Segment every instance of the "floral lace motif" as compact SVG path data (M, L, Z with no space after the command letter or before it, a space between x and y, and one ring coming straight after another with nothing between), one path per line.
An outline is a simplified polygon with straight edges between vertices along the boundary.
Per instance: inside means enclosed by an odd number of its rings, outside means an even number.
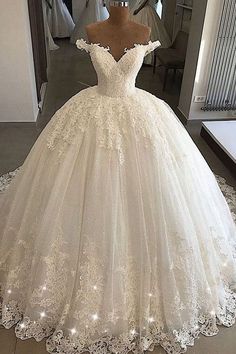
M66 105L57 111L48 126L47 137L47 145L50 150L55 150L58 158L57 162L61 162L69 146L77 143L78 149L89 133L94 142L95 141L98 147L111 151L117 152L118 159L120 164L125 163L125 153L132 131L137 144L140 140L144 147L154 148L160 139L164 143L165 138L161 135L161 122L158 118L160 115L155 106L150 101L146 102L141 90L137 93L137 97L135 96L126 101L124 105L119 105L119 99L115 98L105 97L98 95L96 87L82 90L78 95L71 98ZM142 98L142 107L139 102Z
M127 353L130 351L134 353L142 353L147 350L153 351L155 346L160 346L169 354L180 354L186 352L188 346L194 345L194 340L199 337L200 333L206 336L212 336L218 333L217 325L231 326L235 323L236 307L236 294L229 289L227 291L227 302L224 308L219 308L219 316L207 314L207 315L202 314L197 317L193 323L185 323L181 330L173 330L173 333L166 333L163 327L160 327L154 323L146 330L138 330L132 329L128 332L115 337L111 335L105 335L94 341L89 345L85 346L74 336L65 336L62 330L55 332L47 341L47 350L51 353L75 354L87 351L98 354L103 353Z
M23 339L34 338L38 341L47 338L47 349L49 353L76 354L88 351L94 354L116 353L121 354L131 352L136 353L142 353L146 350L153 350L156 345L162 346L168 354L179 354L185 352L188 345L193 345L195 339L201 334L211 336L218 333L218 325L231 326L235 323L236 307L236 294L234 289L224 285L224 301L214 313L198 313L199 304L197 300L191 306L196 309L190 323L186 322L172 332L166 331L160 311L151 310L155 320L149 317L151 301L144 312L144 322L149 325L138 328L135 308L138 288L135 260L123 253L121 260L127 259L116 269L120 275L124 291L123 295L127 302L129 311L125 314L118 311L110 311L98 314L98 321L91 322L86 309L90 310L92 315L96 315L96 310L101 302L104 288L108 258L99 258L99 247L89 240L89 236L85 239L79 267L81 273L79 286L75 297L74 308L70 308L70 304L62 299L67 299L66 289L68 281L73 281L76 271L69 263L68 253L61 252L66 249L62 230L58 227L57 234L47 256L42 257L36 253L34 258L38 261L45 274L43 286L33 287L33 278L25 281L26 287L22 287L17 280L20 276L22 280L23 275L30 266L32 256L30 252L31 246L22 240L19 241L14 252L14 258L24 254L24 260L18 268L17 264L8 277L8 282L1 290L1 310L1 324L8 328L16 325L15 330L17 337ZM235 191L232 187L227 185L224 179L218 176L216 177L235 218L236 204ZM19 170L18 169L0 177L0 189L5 191ZM114 335L111 330L112 324L119 323L120 318L128 322L127 331ZM78 329L73 331L71 324L66 331L65 321L69 313L71 313ZM155 308L160 309L162 304L158 304L158 289L153 282L152 296L155 301ZM186 306L181 302L179 294L176 294L173 310L178 307L184 313ZM181 255L181 237L176 233L176 242L179 248L177 253ZM31 288L31 294L30 301L26 304L24 299ZM21 301L15 300L13 295L17 291L21 296ZM30 306L31 317L25 311L26 305ZM8 270L4 267L0 269L3 273ZM11 289L11 293L6 296L7 289ZM120 308L122 309L123 298L121 299ZM93 287L93 292L88 290ZM100 315L103 321L99 321ZM89 297L84 296L90 293Z
M138 47L143 48L144 48L145 52L144 51L145 55L147 55L159 46L161 46L161 43L158 41L153 41L155 42L150 41L146 44L140 44L136 43L130 48L126 48L124 49L124 53L126 53L133 49ZM100 48L106 51L110 51L110 47L108 46L105 47L103 46L99 43L88 43L83 39L81 38L76 41L76 44L78 48L84 50L88 53L89 53L91 49L95 47Z
M146 45L139 44L135 44L133 48L125 49L123 55L118 62L117 62L109 51L109 47L105 48L97 44L88 44L83 40L78 40L76 45L80 48L90 53L92 61L98 77L98 85L84 90L70 99L62 108L57 111L48 126L48 132L47 145L49 149L57 151L58 161L62 160L65 150L72 144L78 144L78 149L87 133L93 131L93 136L98 146L118 153L119 162L122 164L125 160L125 151L126 139L129 139L128 134L134 127L135 132L135 136L138 140L143 137L146 145L153 145L155 135L154 133L157 129L155 119L157 112L155 107L150 108L150 101L145 104L146 100L141 91L135 88L135 82L137 74L142 64L143 58L146 53L153 50L161 43L157 42L150 42Z
M88 351L93 354L108 353L127 353L131 351L134 353L142 353L147 350L153 350L155 346L159 345L169 354L179 354L185 352L188 345L192 346L201 333L207 336L212 336L218 333L217 325L231 326L235 323L236 307L236 294L229 289L226 289L227 293L227 301L224 307L218 309L217 315L213 314L199 315L193 323L185 323L181 330L173 330L173 333L166 333L164 329L158 326L154 323L146 330L132 329L115 337L106 333L98 339L90 341L90 344L85 344L76 333L67 334L60 330L54 331L53 325L48 321L33 321L26 317L22 320L23 316L23 308L14 300L3 306L0 312L4 314L5 321L2 324L9 329L12 325L17 324L15 330L17 337L21 339L34 338L38 341L48 337L47 342L47 350L49 353L72 354L78 354Z
M18 172L20 168L19 168L15 169L15 170L2 175L1 177L0 175L0 193L2 193L7 189L11 182L14 178Z

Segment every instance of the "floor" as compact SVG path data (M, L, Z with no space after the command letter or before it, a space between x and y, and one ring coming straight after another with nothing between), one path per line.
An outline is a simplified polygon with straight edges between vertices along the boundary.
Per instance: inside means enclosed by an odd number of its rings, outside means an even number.
M42 112L39 116L37 123L0 123L0 175L13 170L22 164L29 152L37 137L50 119L55 111L73 95L84 88L96 84L96 76L87 54L81 52L64 40L58 42L60 49L51 53L51 69L49 73L49 79L45 101ZM181 75L178 74L174 83L170 75L165 94L162 92L163 72L162 68L157 69L155 76L152 74L152 70L149 66L144 66L139 73L137 80L137 86L146 90L157 96L163 98L177 113L178 96L181 83ZM188 350L189 354L236 354L236 326L228 329L222 328L217 336L210 338L202 337L196 341L196 345ZM33 340L22 341L15 338L14 329L6 330L0 327L0 354L46 354L44 342L37 343ZM226 179L228 183L232 185L236 188L236 181L232 175L207 145L200 135L201 123L197 122L193 122L185 126L207 161L212 170ZM164 354L163 349L157 349L152 353L157 354Z

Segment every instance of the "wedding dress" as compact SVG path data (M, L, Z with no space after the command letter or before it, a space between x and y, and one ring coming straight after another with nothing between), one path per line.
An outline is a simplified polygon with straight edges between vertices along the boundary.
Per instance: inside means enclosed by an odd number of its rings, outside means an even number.
M235 256L236 228L229 209L212 172L177 117L166 103L149 93L135 87L135 80L144 57L158 46L159 42L150 42L145 45L137 44L126 50L117 62L108 49L96 44L88 44L80 38L76 45L89 53L98 76L98 85L85 89L74 96L58 110L42 132L8 188L1 196L0 221L0 270L2 309L1 324L7 328L15 326L16 336L22 339L34 337L38 342L47 336L47 352L52 353L76 354L87 351L98 354L113 353L142 352L160 344L169 354L181 354L201 333L207 336L215 335L218 331L217 325L231 326L235 322L236 306L236 261Z
M80 38L87 39L87 36L85 28L87 25L93 23L106 20L109 16L109 14L105 5L105 1L103 0L89 0L89 1L86 8L86 1L84 1L84 7L77 22L76 23L74 30L71 36L71 43L76 43L77 39Z
M59 46L57 45L56 44L54 41L52 36L50 30L48 23L49 22L45 22L46 38L47 38L48 46L49 50L55 50L59 49Z
M48 17L49 27L51 31L53 39L54 38L63 38L70 37L71 34L75 26L75 25L68 9L63 0L53 0L50 2L52 7L51 11L48 12Z
M44 1L43 6L44 4L43 8L45 21L45 35L47 43L49 50L55 50L59 49L59 46L54 42L50 29L49 25L49 21L51 17L51 11L50 2L46 1Z

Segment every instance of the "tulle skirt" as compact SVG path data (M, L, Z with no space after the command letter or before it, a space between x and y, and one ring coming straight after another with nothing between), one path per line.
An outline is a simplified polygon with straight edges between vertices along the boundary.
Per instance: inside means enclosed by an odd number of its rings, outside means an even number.
M64 0L52 0L51 5L52 3L52 9L48 11L48 21L50 30L53 38L63 38L70 37L75 25L67 7L63 1Z
M0 268L2 312L1 322L7 329L16 324L16 335L22 339L33 337L38 341L48 336L47 349L49 353L75 354L88 350L94 353L125 353L129 351L153 349L153 345L160 345L169 353L181 353L199 334L212 335L218 333L217 324L231 325L235 322L236 304L235 292L236 270L235 250L236 230L229 208L209 167L172 110L161 100L137 88L134 95L120 98L103 96L93 87L82 91L70 99L54 116L40 135L10 186L1 196L0 221Z

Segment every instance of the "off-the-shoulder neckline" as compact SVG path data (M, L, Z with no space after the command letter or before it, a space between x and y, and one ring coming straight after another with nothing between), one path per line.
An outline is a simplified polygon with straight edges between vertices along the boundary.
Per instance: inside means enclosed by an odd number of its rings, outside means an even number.
M76 40L76 45L78 46L81 42L83 43L85 47L94 47L94 46L102 49L109 53L110 55L116 63L119 63L126 53L138 47L145 47L153 45L161 45L160 42L161 41L153 41L149 40L149 42L145 44L134 43L134 44L132 47L128 48L124 48L124 53L117 62L117 60L116 60L110 51L110 46L104 46L99 43L89 43L85 40L83 38ZM83 49L83 46L82 47Z

